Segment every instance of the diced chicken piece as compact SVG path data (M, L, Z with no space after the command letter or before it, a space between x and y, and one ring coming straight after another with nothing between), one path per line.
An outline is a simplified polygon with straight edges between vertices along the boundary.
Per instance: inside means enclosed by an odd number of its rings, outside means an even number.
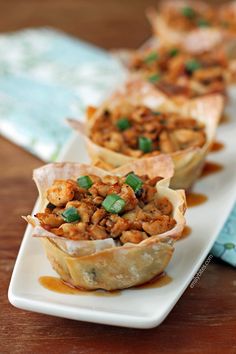
M48 199L50 203L54 204L56 206L64 206L67 202L72 200L74 198L76 187L74 183L70 180L55 180L52 186L47 191L47 199Z
M104 141L103 144L105 147L114 151L118 151L117 152L121 151L122 145L124 144L124 140L121 134L120 133L112 132L109 135L109 139Z
M112 185L119 184L119 177L110 175L106 175L108 176L104 176L102 179L102 181L103 183Z
M106 239L108 236L108 235L104 227L97 225L90 225L88 228L89 235L91 239L96 240Z
M162 198L153 200L156 207L162 214L166 215L170 215L172 213L173 207L170 201L165 197Z
M53 228L57 228L58 227L64 223L64 221L62 217L53 213L47 214L49 213L37 213L35 216L39 219L42 224L48 225Z
M96 203L94 204L98 206L101 205L104 199L104 198L100 196L97 196L93 198L93 202Z
M122 199L125 200L125 206L124 211L128 211L134 209L138 203L138 199L137 199L133 190L129 185L125 184L121 186L121 191L119 194Z
M160 150L164 153L171 153L175 151L175 149L173 145L173 143L170 138L168 133L166 131L162 131L162 132L159 137Z
M104 208L100 208L102 209L97 209L94 213L91 218L91 222L94 224L99 224L102 219L107 215L107 213Z
M166 215L161 215L157 217L155 221L149 222L143 222L142 226L144 231L151 235L151 236L161 234L173 228L176 223L175 220Z
M151 186L147 184L146 184L142 186L143 193L142 194L141 200L145 202L146 203L150 203L148 202L152 201L155 196L157 192L156 188Z
M155 201L153 201L145 205L143 209L143 213L145 213L146 217L146 219L147 221L151 219L155 219L157 216L161 215L160 209L159 211L155 203ZM145 221L145 217L143 220Z
M129 221L121 217L118 217L116 221L111 229L111 236L113 237L117 237L121 235L123 231L125 231L129 229L130 225Z
M190 147L190 146L201 147L205 144L206 139L205 137L205 133L201 131L196 131L185 129L178 129L171 133L178 142L181 148L184 149Z
M65 223L60 226L59 230L62 230L62 236L63 236L69 239L78 240L88 240L89 238L89 236L86 229L87 226L88 225L82 222L80 222L75 224L71 223Z
M129 128L131 129L128 129L123 132L123 136L125 141L128 145L129 146L133 149L135 149L137 145L138 138L137 137L137 131L133 128Z
M89 190L89 191L93 197L99 196L106 197L107 194L110 187L111 186L102 182L97 182L92 185L92 186Z
M193 75L193 78L197 80L204 82L202 83L207 83L219 78L222 78L223 76L222 68L218 66L214 67L210 67L196 70Z
M121 238L120 236L120 241L124 244L128 242L137 244L144 240L148 238L148 237L145 232L140 231L136 230L131 230L129 231L125 231L123 232Z

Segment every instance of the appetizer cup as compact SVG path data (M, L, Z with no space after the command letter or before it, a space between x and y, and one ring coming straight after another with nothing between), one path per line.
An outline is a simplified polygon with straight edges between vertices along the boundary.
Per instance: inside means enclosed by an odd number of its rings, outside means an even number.
M236 31L235 21L236 17L236 9L235 2L216 7L212 7L208 4L201 1L171 0L161 2L157 12L155 9L151 8L147 11L147 15L152 27L154 34L163 45L179 45L191 52L198 53L213 49L229 40L230 41L235 39Z
M157 275L163 272L170 260L174 251L173 244L181 235L185 224L184 214L186 205L184 191L174 191L169 188L169 182L173 172L173 164L168 156L160 155L156 157L137 161L123 166L109 173L97 167L73 163L65 163L49 164L35 170L33 176L39 191L42 210L47 205L44 213L38 213L33 217L28 215L25 219L34 226L33 236L42 240L47 256L52 266L64 281L73 286L89 290L100 289L111 290L127 288L147 282ZM103 194L107 182L110 188L119 189L121 198L116 195L116 204L107 203L107 199L113 198L115 194ZM110 225L115 217L110 233L101 237L102 225ZM144 216L138 227L139 217L136 218L137 209ZM94 208L89 220L84 221L91 206ZM122 237L117 231L118 225L126 225L122 232ZM105 218L100 220L98 224L94 223L99 212ZM84 212L81 208L86 200L89 206ZM96 194L100 187L103 191L100 195ZM155 226L159 232L149 231ZM79 230L77 234L69 231L75 229ZM80 220L73 218L80 213ZM104 201L98 207L99 198ZM59 227L54 227L60 218ZM153 225L153 217L157 219ZM55 203L52 208L51 200ZM137 229L132 231L129 227ZM149 233L144 232L145 227ZM155 202L157 206L153 208Z
M129 149L130 154L121 152L117 148L114 152L113 146L109 147L100 145L94 141L91 133L96 127L102 115L106 112L114 112L118 109L122 110L121 115L125 116L131 114L139 107L144 107L156 112L167 114L166 122L170 113L179 114L183 122L186 117L190 118L197 123L196 127L204 125L204 129L205 139L201 146L191 145L183 149L168 153L172 158L174 165L174 175L171 181L171 187L178 189L178 188L189 189L194 182L199 176L204 164L205 158L214 139L218 122L222 112L224 100L221 95L215 94L189 100L182 104L178 104L156 89L149 83L139 80L134 80L127 83L125 87L120 91L115 93L109 100L87 117L87 125L75 120L69 120L70 125L85 138L89 154L95 164L104 168L109 169L114 168L138 159L144 159L148 156L156 155L161 152L156 150L148 154L144 154L140 155L140 150L133 150ZM115 134L118 140L120 134L119 128ZM99 136L103 139L104 134L98 132ZM105 124L109 127L109 122L104 119ZM138 125L142 126L142 119ZM166 153L166 151L160 151Z

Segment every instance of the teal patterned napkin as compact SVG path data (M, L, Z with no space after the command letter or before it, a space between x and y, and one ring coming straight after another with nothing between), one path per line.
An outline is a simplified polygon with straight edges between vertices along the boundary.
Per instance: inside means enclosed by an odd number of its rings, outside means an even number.
M90 104L97 104L108 94L113 90L116 85L124 79L125 75L124 70L119 63L106 52L52 29L44 28L40 29L30 29L8 34L0 35L0 133L36 155L45 161L55 161L62 147L69 139L72 130L65 124L65 117L82 117L86 106ZM236 204L212 250L214 255L236 267Z
M227 262L235 267L236 267L236 204L235 204L224 226L219 235L217 240L214 245L211 251L212 254L217 257L221 258L222 260Z
M124 70L118 62L105 51L56 31L46 28L25 30L0 36L0 132L11 140L27 149L45 161L55 161L61 148L68 140L72 130L65 124L65 117L81 117L87 104L98 104L124 77Z

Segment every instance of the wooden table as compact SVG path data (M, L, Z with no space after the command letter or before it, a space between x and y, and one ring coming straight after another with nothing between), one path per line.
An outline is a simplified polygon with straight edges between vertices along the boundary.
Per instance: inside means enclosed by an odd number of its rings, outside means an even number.
M213 258L199 281L193 289L188 288L169 316L161 326L150 330L142 330L119 328L73 321L19 310L10 305L7 298L7 291L12 271L26 225L20 216L31 211L37 195L36 189L31 179L32 169L41 165L41 161L4 139L0 137L0 159L1 163L0 182L0 213L1 217L0 230L0 272L1 276L0 289L0 353L97 353L195 353L236 353L235 333L236 329L236 309L235 305L236 291L235 269ZM144 10L147 5L146 0L132 0L121 3L121 0L78 1L72 0L51 0L47 1L25 0L0 0L0 32L33 26L50 25L106 48L126 46L136 47L149 36L149 28L144 16ZM147 4L155 4L153 0Z

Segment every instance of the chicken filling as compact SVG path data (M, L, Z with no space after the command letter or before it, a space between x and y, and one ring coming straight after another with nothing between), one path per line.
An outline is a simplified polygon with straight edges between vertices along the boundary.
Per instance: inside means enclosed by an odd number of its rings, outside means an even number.
M165 197L159 197L155 185L161 178L158 177L150 179L145 175L139 177L132 172L123 177L112 176L108 175L101 178L94 175L81 176L76 180L55 180L53 184L47 191L48 204L43 212L35 215L39 220L42 227L58 236L73 240L100 240L108 238L116 239L118 244L133 243L138 243L146 239L151 236L163 233L171 229L175 226L176 222L173 217L173 207L170 201Z
M189 31L193 30L197 28L209 27L218 25L218 17L216 13L216 9L207 5L203 3L200 3L199 6L191 6L191 4L187 5L187 4L179 7L167 6L161 10L167 24L173 28L177 29L181 31Z
M124 111L124 107L112 111L105 110L97 119L93 125L90 132L90 137L92 141L99 145L120 153L137 158L144 156L153 156L161 153L171 153L191 147L201 147L205 144L206 140L205 128L204 124L192 118L183 117L176 113L161 112L153 111L146 107L142 106L133 108Z
M157 49L153 48L137 52L133 57L130 63L130 69L135 72L139 73L143 77L169 96L177 96L179 95L191 98L204 94L217 93L225 94L225 70L228 66L227 59L223 51L217 51L217 53L204 53L197 55L192 55L176 47L167 48L161 47Z

